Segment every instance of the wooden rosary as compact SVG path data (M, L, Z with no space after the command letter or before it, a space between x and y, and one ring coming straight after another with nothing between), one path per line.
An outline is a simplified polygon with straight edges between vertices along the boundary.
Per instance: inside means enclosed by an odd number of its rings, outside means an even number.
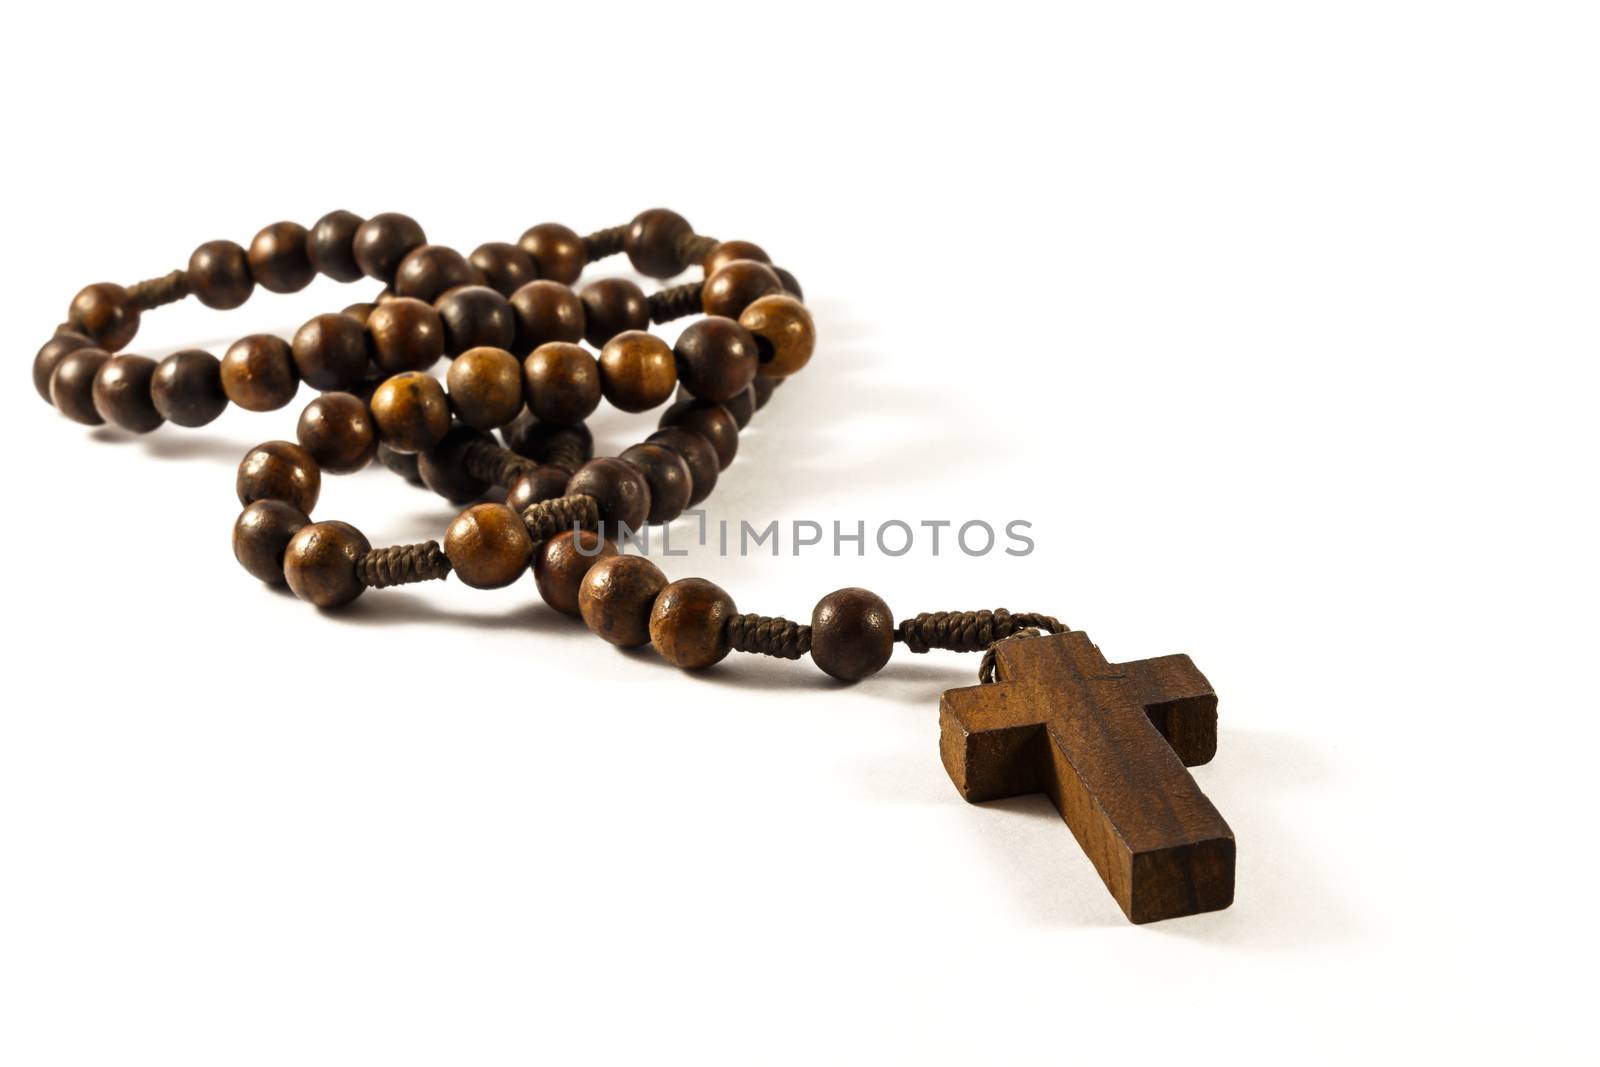
M852 683L878 672L899 642L916 654L935 648L984 653L979 685L943 693L940 754L960 793L973 803L1042 791L1051 798L1130 921L1143 922L1223 908L1232 902L1235 848L1231 831L1185 769L1215 755L1217 696L1186 655L1109 664L1086 636L1045 615L992 611L923 613L896 624L887 603L864 588L837 589L817 602L809 624L738 611L728 593L703 578L668 579L652 560L618 550L628 532L670 521L707 498L736 453L739 431L812 356L817 335L797 281L754 243L701 236L677 213L658 208L585 236L554 222L532 226L516 243L488 242L467 255L432 243L407 215L330 212L309 229L286 221L266 226L246 248L225 239L200 244L184 269L129 286L101 282L84 287L32 366L38 393L73 421L147 433L166 423L199 428L230 404L265 413L291 404L302 380L319 392L298 418L297 442L269 441L249 451L238 468L234 555L247 572L323 609L339 608L371 589L454 577L473 588L504 588L530 570L543 601L619 647L648 645L681 669L709 668L733 651L812 661L828 675ZM146 312L192 295L212 309L240 307L258 286L279 294L302 290L319 272L344 283L368 277L386 286L375 300L311 318L287 341L270 333L244 336L218 358L196 349L160 360L124 353ZM311 520L323 473L358 472L373 460L464 507L439 542L376 548L349 523ZM596 457L584 421L604 399L627 413L666 407L655 432L615 457ZM633 281L610 277L573 290L585 265L624 251L639 274L666 280L697 264L705 279L646 293ZM647 327L703 312L670 347ZM428 372L443 355L451 359L443 384Z

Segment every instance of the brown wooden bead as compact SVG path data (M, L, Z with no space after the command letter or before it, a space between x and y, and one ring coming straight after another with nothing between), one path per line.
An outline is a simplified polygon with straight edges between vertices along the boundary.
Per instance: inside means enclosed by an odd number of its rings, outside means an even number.
M321 474L319 465L305 449L291 442L275 440L259 445L249 451L239 465L236 478L236 492L241 504L247 505L257 500L268 499L281 500L310 515L320 495Z
M451 363L446 377L450 403L457 418L468 425L481 430L495 429L514 420L523 409L523 368L515 356L501 347L474 347L463 352Z
M738 430L736 421L724 406L709 401L692 400L675 403L664 412L658 425L662 428L678 427L695 432L706 438L716 452L719 469L726 469L736 456L738 447Z
M114 352L128 344L136 334L140 323L140 312L134 305L126 289L116 283L102 282L86 286L75 295L69 307L67 322L74 331L90 338L98 346L108 352Z
M394 290L399 296L416 298L431 303L453 287L480 284L482 277L459 252L444 245L423 245L409 252L398 266L393 283Z
M737 320L744 310L757 299L770 293L782 293L782 282L772 268L766 264L750 260L736 260L726 264L706 280L702 292L702 305L706 314Z
M482 273L487 285L507 298L522 286L539 278L538 268L532 257L516 245L503 242L490 242L479 246L468 257L470 264Z
M151 400L151 382L157 365L154 360L139 355L119 354L106 361L96 373L92 387L92 401L96 410L104 419L121 428L136 433L147 433L160 426L165 421Z
M150 387L152 401L157 411L166 419L176 425L191 428L205 425L217 418L227 407L228 399L222 386L220 361L210 353L202 350L182 350L163 359L155 370Z
M754 339L747 330L731 319L712 315L692 323L681 333L673 349L679 377L685 389L702 400L717 402L731 399L748 388L756 375L759 362L758 350Z
M772 395L783 382L783 378L776 378L758 373L757 377L752 384L755 410L760 410L768 403Z
M489 483L479 478L469 470L466 460L468 448L475 442L493 440L482 432L464 425L454 425L436 447L414 456L414 471L421 484L453 503L462 504L478 499L490 488ZM380 459L386 447L380 443Z
M311 229L305 244L308 258L314 269L337 281L351 282L363 277L363 271L354 256L354 236L365 220L346 210L337 210L322 216Z
M192 253L187 266L186 275L191 292L203 304L214 309L227 310L241 306L251 295L255 286L245 249L234 241L214 240L199 245Z
M382 213L367 220L357 228L353 241L353 256L363 273L386 284L391 283L402 260L413 250L427 243L422 227L409 217L398 213Z
M685 462L691 476L691 486L687 506L692 507L708 498L717 483L720 468L717 454L710 441L699 433L680 427L673 427L650 434L646 443L661 445L677 453Z
M314 388L323 391L351 390L366 377L371 358L368 332L357 318L341 313L325 313L312 318L298 329L291 344L292 356L300 377Z
M333 608L349 603L359 597L365 588L358 571L359 560L372 549L369 540L354 527L339 520L309 523L294 534L285 550L284 575L289 588L299 598L322 608Z
M578 597L579 613L590 630L610 643L623 647L640 646L650 641L650 618L652 608L659 594L667 585L667 578L654 563L642 556L619 554L599 561L590 566L580 583Z
M739 324L753 336L759 352L759 373L766 377L781 378L793 374L805 366L813 354L816 337L814 321L808 309L793 297L783 294L770 294L753 301L740 316Z
M793 274L784 268L773 266L774 272L779 278L784 288L785 292L799 300L803 300L803 293L800 284Z
M600 372L595 358L579 345L563 342L550 342L537 347L524 362L524 382L528 408L535 417L548 424L571 425L581 422L598 407L601 397Z
M444 354L444 328L441 318L431 305L413 298L397 298L382 303L371 312L366 327L371 340L373 361L383 370L390 373L427 370Z
M288 404L297 393L299 380L290 345L276 335L257 334L244 337L228 348L221 361L221 378L223 389L232 402L247 410L260 412L278 409Z
M308 233L305 227L293 222L277 222L264 227L253 239L247 254L251 275L257 283L267 290L278 293L291 293L305 288L315 276L317 270L312 264L307 251Z
M595 564L618 555L616 546L592 530L565 530L543 542L535 551L532 565L536 584L541 597L548 605L565 614L576 617L580 615L579 596L583 579Z
M542 223L529 228L519 239L518 246L536 262L538 277L569 286L576 282L587 262L587 254L581 237L568 227L555 223Z
M734 418L736 425L741 431L749 424L756 408L755 391L753 382L752 385L734 397L722 402Z
M377 447L376 429L366 403L356 396L345 392L327 392L312 400L303 410L297 425L297 440L324 470L337 474L352 473L366 467L375 456Z
M383 466L401 477L410 484L421 487L425 485L419 470L420 455L399 452L379 441L377 448L377 459ZM473 495L453 502L459 503L473 499Z
M630 531L643 528L651 506L649 487L642 474L632 465L614 457L601 457L589 461L574 473L567 486L568 495L585 494L595 498L601 522L613 525L613 532L620 532L618 528L625 527Z
M685 266L677 251L678 241L693 232L690 223L682 216L665 208L653 208L640 213L631 222L624 236L623 247L635 269L649 277L666 278L678 274Z
M738 260L748 260L771 265L770 256L760 246L748 241L738 240L722 241L713 247L707 254L702 263L705 276L709 278L729 263Z
M570 474L593 456L593 436L585 425L559 426L542 422L531 416L525 416L501 429L501 435L508 448L519 455L566 469Z
M858 681L879 671L889 660L893 651L895 632L893 616L886 603L879 596L861 588L849 587L826 594L815 606L812 617L812 658L818 667L831 676L847 682Z
M671 396L677 377L673 350L659 337L642 330L629 330L617 335L605 344L599 356L602 393L612 405L625 412L641 412L660 405Z
M94 426L103 424L104 419L95 408L93 401L93 384L98 371L111 358L109 353L97 347L75 349L62 356L53 370L49 385L50 401L62 414L79 423Z
M437 379L416 371L408 371L391 376L374 391L370 404L373 420L383 441L401 452L425 452L439 444L450 429L450 409L445 391Z
M501 588L513 583L527 570L534 546L527 528L517 513L505 505L486 503L468 508L457 516L447 528L443 548L458 579L470 587L485 589Z
M517 323L516 314L507 299L493 289L482 285L465 285L454 288L437 298L434 305L444 326L446 353L458 354L477 347L511 348L515 342Z
M530 505L559 497L565 494L571 472L549 464L542 464L515 477L507 490L506 504L519 514Z
M308 516L292 505L279 500L263 499L251 503L244 508L233 527L232 542L235 558L247 572L262 581L277 585L284 585L284 559L287 546L295 534L309 522Z
M725 591L710 581L699 578L687 578L670 583L657 597L650 613L649 632L651 643L661 655L676 666L686 669L697 669L711 666L725 657L730 650L726 621L737 612L734 602Z
M648 442L630 447L622 453L619 458L635 467L643 475L649 490L650 508L646 516L649 523L665 523L677 518L688 504L693 484L692 475L685 460L676 452L661 444Z
M514 352L525 355L542 344L554 342L575 342L583 339L585 326L584 305L576 293L565 284L549 280L538 280L521 287L509 298L518 322Z
M648 303L644 293L635 283L623 278L607 278L592 283L584 288L580 294L584 309L584 337L594 347L599 348L615 336L625 331L647 329L650 323Z
M37 392L46 402L50 402L49 388L50 378L61 359L70 352L82 348L97 347L91 339L84 335L64 330L56 334L37 351L32 367L32 379Z

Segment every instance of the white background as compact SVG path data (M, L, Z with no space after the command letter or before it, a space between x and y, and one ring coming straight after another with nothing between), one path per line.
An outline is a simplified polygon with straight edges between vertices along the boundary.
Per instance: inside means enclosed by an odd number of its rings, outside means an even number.
M0 714L0 1061L15 1065L703 1062L1289 1061L1583 1057L1596 947L1594 425L1600 305L1600 40L1587 5L1344 3L874 9L696 3L646 6L62 6L14 11L4 50L6 443L4 710ZM757 240L802 279L823 339L815 361L758 416L709 505L713 520L1031 520L1034 555L723 558L703 549L667 568L721 582L745 609L804 618L820 594L853 583L879 591L897 612L1003 606L1060 614L1119 660L1186 650L1222 694L1220 754L1195 775L1238 835L1238 902L1222 913L1132 928L1045 800L966 806L937 759L937 695L975 679L976 656L900 654L877 679L842 689L805 664L737 657L697 678L607 646L541 604L530 581L490 594L448 583L376 594L332 616L260 587L230 557L234 464L258 440L291 436L298 407L138 439L61 420L32 393L26 366L81 284L148 277L182 265L194 244L336 209L411 212L433 239L465 250L551 218L589 231L661 203L708 233ZM190 303L150 315L133 349L155 355L296 324L373 291L322 280L292 298L263 293L226 316ZM379 470L326 481L317 517L352 520L380 544L440 536L454 509ZM602 450L617 451L654 424L612 412L596 421Z

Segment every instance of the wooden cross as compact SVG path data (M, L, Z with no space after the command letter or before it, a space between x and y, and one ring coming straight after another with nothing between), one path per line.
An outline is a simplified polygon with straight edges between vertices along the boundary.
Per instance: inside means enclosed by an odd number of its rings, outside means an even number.
M1130 921L1141 923L1228 907L1234 895L1235 842L1230 829L1185 768L1210 761L1216 750L1217 699L1209 683L1185 654L1110 665L1084 632L1075 632L1007 640L996 646L997 682L946 691L941 700L941 757L956 786L967 801L980 802L1040 792L1049 796Z

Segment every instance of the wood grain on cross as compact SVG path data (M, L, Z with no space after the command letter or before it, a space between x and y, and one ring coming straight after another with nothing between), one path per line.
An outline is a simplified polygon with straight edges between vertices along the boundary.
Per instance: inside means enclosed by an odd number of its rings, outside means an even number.
M1235 843L1230 829L1185 768L1210 761L1216 750L1217 698L1203 675L1184 654L1110 665L1085 633L1073 632L1005 640L996 649L997 682L944 692L941 703L941 755L954 782L967 801L980 802L1039 792L1048 794L1130 921L1137 923L1226 908L1233 898Z

